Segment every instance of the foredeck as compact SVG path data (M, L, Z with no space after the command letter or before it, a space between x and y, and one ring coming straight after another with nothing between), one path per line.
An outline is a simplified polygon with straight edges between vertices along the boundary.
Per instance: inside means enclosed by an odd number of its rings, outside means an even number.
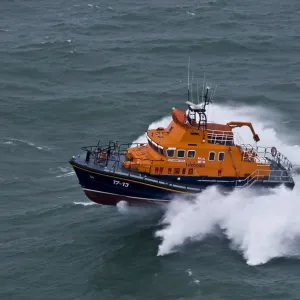
M146 182L159 184L165 186L177 188L183 190L188 190L192 193L202 192L203 188L191 185L176 183L173 181L163 180L144 174L142 174L134 170L128 170L122 166L122 160L125 159L125 153L120 153L117 155L112 154L106 161L100 162L93 156L89 161L86 161L86 152L77 156L73 161L77 164L83 166L95 171L104 172L110 174L118 175L124 177L141 180Z

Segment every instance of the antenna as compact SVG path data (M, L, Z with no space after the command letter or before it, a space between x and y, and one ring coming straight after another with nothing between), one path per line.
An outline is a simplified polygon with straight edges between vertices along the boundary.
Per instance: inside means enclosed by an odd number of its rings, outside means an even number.
M212 93L210 100L212 103L213 99L213 98L215 94L217 88L217 84L216 86Z
M202 95L202 101L203 103L204 92L205 78L205 74L204 72L203 82Z
M190 99L190 95L189 90L190 86L189 81L189 75L190 61L190 57L189 55L188 66L188 102Z
M191 102L194 103L193 100L193 83L194 73L192 73L192 78L191 91Z
M207 84L206 88L206 92L204 96L204 101L205 99L204 106L204 107L209 104L210 100L208 97L208 92L210 89L210 88Z
M197 81L197 95L198 105L200 100L199 98L199 94L198 83L198 78Z

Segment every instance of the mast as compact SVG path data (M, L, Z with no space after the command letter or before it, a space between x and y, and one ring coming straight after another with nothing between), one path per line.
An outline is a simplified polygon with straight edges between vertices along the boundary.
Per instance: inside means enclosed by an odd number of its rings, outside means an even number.
M199 94L198 82L198 78L197 81L197 95L198 105L200 103Z
M193 104L193 84L194 72L192 72L192 77L191 90L191 101Z
M205 79L205 72L204 74L203 80L202 93L202 100L203 102L204 93Z
M189 74L190 62L190 58L189 56L188 67L188 101L190 101L190 95L189 90L190 86L189 81Z
M198 125L198 129L202 128L204 130L208 129L207 128L207 121L206 108L211 102L212 104L212 99L215 93L215 89L210 92L211 89L206 82L206 78L205 73L203 78L202 97L201 96L202 103L200 103L200 100L198 88L198 79L197 82L197 104L193 103L193 76L194 74L192 72L192 85L190 86L190 58L189 56L188 67L188 101L185 103L188 104L187 120L190 125L195 125L192 123L196 123ZM198 122L196 116L196 115L198 115ZM192 114L194 117L196 118L192 118ZM190 94L190 89L191 87L191 92Z

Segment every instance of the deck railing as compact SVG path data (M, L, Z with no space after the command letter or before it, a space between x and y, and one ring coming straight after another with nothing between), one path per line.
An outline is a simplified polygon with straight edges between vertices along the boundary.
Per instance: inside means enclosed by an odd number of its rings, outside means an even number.
M288 183L293 182L293 179L291 175L285 170L275 170L271 171L270 177L265 175L269 170L257 169L245 179L240 181L239 182L238 187L249 187L253 185L254 183L259 182L265 182L284 183Z
M121 159L125 159L125 153L128 147L133 147L131 146L140 147L146 144L144 143L123 143L112 141L107 144L102 144L100 140L95 146L86 146L81 149L87 152L86 159L90 160L92 159L94 164L104 167L109 172L126 175L139 178L142 178L147 181L155 181L155 182L181 188L201 191L201 188L191 187L185 184L175 184L166 180L164 180L153 178L148 178L147 175L142 175L134 169L129 168L126 173L120 171L120 167ZM257 163L269 165L274 163L278 166L282 166L282 169L258 169L256 170L245 179L236 179L234 184L238 187L248 187L259 181L279 183L288 183L293 181L292 174L292 164L285 156L278 152L274 157L272 154L271 147L267 147L253 146L249 144L241 144L240 148L242 152L256 151L257 155L255 159ZM154 163L157 168L155 163L162 160L146 160L151 162L149 171L151 172ZM216 183L224 182L221 177L220 180L215 180ZM155 175L162 175L161 172ZM269 176L265 175L270 172ZM105 158L103 155L105 152Z
M95 146L88 146L82 147L83 151L87 152L86 160L90 161L92 159L94 164L97 165L106 167L109 172L114 172L120 167L120 163L122 163L121 159L126 159L125 154L126 150L130 147L142 147L147 143L125 143L121 142L111 141L107 144L102 144L100 140ZM155 162L160 162L163 160L155 160L143 159L139 158L138 160L145 160L150 161L150 174L152 166ZM128 171L130 175L132 172L137 173L139 172L132 168L132 164L135 161L131 161L129 165ZM162 175L161 173L156 175Z
M249 161L249 159L254 159L255 162L259 164L274 164L279 167L283 167L289 174L291 174L293 170L293 166L291 162L281 153L273 150L273 153L272 151L273 147L269 147L255 146L248 144L241 144L239 146L242 153L242 160L247 161Z
M244 143L243 140L240 135L236 132L228 131L216 130L212 130L208 129L207 132L208 138L208 142L211 144L216 144L227 145L229 146L242 144Z

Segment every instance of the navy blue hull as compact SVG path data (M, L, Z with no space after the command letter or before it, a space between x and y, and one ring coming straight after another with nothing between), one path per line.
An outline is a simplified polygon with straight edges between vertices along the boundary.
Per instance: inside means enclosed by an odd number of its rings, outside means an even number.
M120 174L92 170L86 167L72 164L80 183L86 195L93 201L97 203L109 205L115 205L120 201L124 200L133 203L167 203L176 195L188 196L192 194L183 188L179 188L173 185L161 184L148 180L143 177L138 178L135 176L123 176ZM200 188L197 192L201 192Z
M193 197L195 194L200 193L209 186L215 185L219 187L221 191L230 191L239 186L238 181L232 180L218 181L215 179L200 181L196 184L190 184L166 181L165 178L161 179L153 177L146 177L135 174L123 174L120 172L111 172L103 170L96 170L85 165L70 161L75 171L81 185L87 197L94 202L105 205L115 205L121 201L126 201L131 204L156 203L162 204L167 203L177 196L188 198ZM278 183L270 183L256 182L254 187L266 187L270 188L278 186ZM243 183L243 179L241 179L241 186Z

